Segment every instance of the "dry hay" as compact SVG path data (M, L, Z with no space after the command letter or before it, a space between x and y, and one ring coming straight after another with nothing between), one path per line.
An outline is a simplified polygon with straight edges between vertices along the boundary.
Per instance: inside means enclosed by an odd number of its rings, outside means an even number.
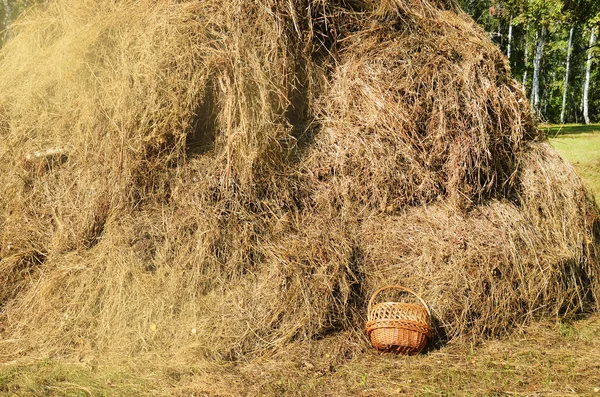
M534 317L571 315L598 307L600 278L596 254L597 209L574 172L546 143L534 127L519 87L510 77L506 60L477 27L450 2L417 0L407 2L243 0L174 2L59 0L29 13L13 29L13 36L0 54L0 275L0 360L22 357L131 357L147 353L168 359L239 358L335 335L348 353L367 347L363 332L366 298L379 285L398 281L418 291L432 305L439 337L498 335Z

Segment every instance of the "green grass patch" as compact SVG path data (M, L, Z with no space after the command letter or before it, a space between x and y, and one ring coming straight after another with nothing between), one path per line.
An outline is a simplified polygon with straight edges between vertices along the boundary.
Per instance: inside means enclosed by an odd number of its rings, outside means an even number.
M592 134L600 132L600 124L581 125L579 124L567 124L563 125L542 125L538 128L543 131L547 134L549 138L568 135Z
M560 153L562 157L571 163L582 177L595 196L600 197L600 124L594 125L584 125L576 126L574 125L546 127L550 138L550 142L555 149Z

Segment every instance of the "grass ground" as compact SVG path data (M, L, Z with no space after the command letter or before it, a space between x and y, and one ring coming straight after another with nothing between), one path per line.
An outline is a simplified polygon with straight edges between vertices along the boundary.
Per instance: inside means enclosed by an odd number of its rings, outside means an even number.
M163 396L236 396L240 395L273 396L371 396L406 395L431 396L537 396L600 395L600 318L592 317L572 323L551 322L539 323L522 328L506 339L489 341L475 347L466 341L458 341L427 354L413 357L381 356L369 351L350 360L338 358L335 353L315 355L309 351L297 351L293 354L245 364L216 363L211 367L161 367L154 365L137 365L137 376L128 368L65 364L46 361L25 365L0 366L0 394L10 396L136 396L144 395ZM140 366L148 369L140 371Z
M595 315L572 323L557 321L532 324L501 340L493 340L474 346L466 340L455 342L426 354L413 357L380 356L372 351L347 359L342 352L322 348L308 349L304 346L280 356L242 364L216 362L208 366L162 366L149 359L145 362L127 363L117 366L113 363L71 364L47 360L37 362L0 365L0 396L202 396L206 395L323 396L372 396L395 395L442 396L478 395L483 396L566 396L571 395L600 396L600 316ZM600 198L600 125L585 126L546 127L552 145L575 166L596 195Z
M553 126L545 128L552 144L561 154L565 159L572 163L586 182L591 190L595 193L596 197L600 197L600 123L595 125L581 126L570 125L562 126Z

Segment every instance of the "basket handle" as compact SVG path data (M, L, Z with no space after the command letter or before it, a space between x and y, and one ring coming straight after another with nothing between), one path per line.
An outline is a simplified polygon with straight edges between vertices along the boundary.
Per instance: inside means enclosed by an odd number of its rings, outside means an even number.
M429 307L421 297L413 291L405 287L398 285L389 285L379 289L374 293L369 301L368 306L368 317L370 318L373 303L377 295L381 292L388 289L399 289L409 293L415 296L422 304L431 318L431 313Z

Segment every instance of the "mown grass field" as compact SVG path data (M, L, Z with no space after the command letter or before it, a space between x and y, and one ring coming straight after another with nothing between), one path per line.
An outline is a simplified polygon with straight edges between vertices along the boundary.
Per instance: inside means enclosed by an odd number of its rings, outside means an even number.
M32 363L6 364L0 366L0 396L181 396L226 395L357 396L407 395L428 396L537 396L600 395L600 316L593 315L571 323L563 322L557 319L522 327L506 338L473 345L467 340L457 341L423 355L412 357L379 356L373 351L348 359L336 351L323 354L324 349L306 350L299 350L294 354L240 364L222 362L210 367L165 366L146 357L144 361L118 364L101 362L72 364L47 359ZM575 166L593 192L600 198L600 125L587 126L546 127L552 145Z
M565 159L572 163L594 193L598 197L600 197L600 124L586 126L580 126L568 125L563 127L555 126L545 128L551 143L560 153Z
M571 323L555 322L540 323L519 329L511 336L502 340L491 340L477 346L472 345L467 341L458 341L440 349L415 357L380 356L373 352L366 353L351 360L340 359L333 354L315 356L307 352L239 365L220 363L210 368L188 367L160 367L157 363L137 364L137 370L126 364L119 368L86 364L68 364L46 360L26 365L5 365L0 368L0 395L7 396L234 396L242 395L263 396L383 396L404 395L427 396L541 396L600 395L600 318L596 316Z

